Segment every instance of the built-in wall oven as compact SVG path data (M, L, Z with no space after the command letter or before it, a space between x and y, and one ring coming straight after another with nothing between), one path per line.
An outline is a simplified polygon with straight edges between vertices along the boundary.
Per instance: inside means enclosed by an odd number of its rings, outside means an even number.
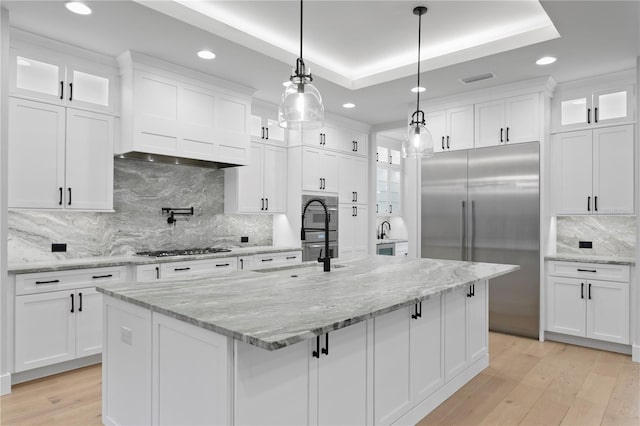
M305 233L305 239L302 243L303 261L311 261L325 256L325 234L324 230L325 224L325 213L324 209L320 203L313 203L308 206L305 215L305 219L302 225L307 230ZM302 209L306 205L309 200L317 198L322 200L327 207L329 215L329 256L332 258L338 258L338 198L321 196L303 195L302 200ZM318 230L308 230L309 228Z

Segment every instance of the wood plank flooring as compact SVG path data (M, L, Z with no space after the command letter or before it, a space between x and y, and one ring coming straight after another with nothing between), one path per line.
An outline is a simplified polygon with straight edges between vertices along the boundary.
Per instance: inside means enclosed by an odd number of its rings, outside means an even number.
M544 342L494 333L490 333L490 366L421 421L418 425L613 425L640 426L640 363L632 363L629 356L552 342ZM101 425L101 367L97 365L14 386L12 394L0 398L0 425Z

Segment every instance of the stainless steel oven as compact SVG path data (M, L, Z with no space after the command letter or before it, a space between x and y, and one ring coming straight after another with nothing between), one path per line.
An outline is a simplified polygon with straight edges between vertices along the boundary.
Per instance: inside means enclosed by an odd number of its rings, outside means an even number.
M324 230L325 224L325 211L321 204L317 203L313 203L308 206L305 215L305 219L302 225L306 229L311 228L315 230L306 230L305 240L301 242L303 253L303 261L317 260L320 256L320 251L323 250L322 256L325 256L324 250L325 244L325 234ZM303 195L302 200L302 209L310 199L320 198L326 204L329 215L329 256L333 258L338 258L338 197L322 197L307 195Z

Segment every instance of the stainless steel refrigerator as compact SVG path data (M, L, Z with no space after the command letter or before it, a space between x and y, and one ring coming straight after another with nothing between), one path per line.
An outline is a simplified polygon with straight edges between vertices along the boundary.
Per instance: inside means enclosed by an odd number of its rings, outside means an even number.
M491 280L489 286L489 329L496 331L537 338L539 330L539 262L540 245L539 218L539 142L525 143L443 153L421 161L421 257L513 264L521 265L519 271Z

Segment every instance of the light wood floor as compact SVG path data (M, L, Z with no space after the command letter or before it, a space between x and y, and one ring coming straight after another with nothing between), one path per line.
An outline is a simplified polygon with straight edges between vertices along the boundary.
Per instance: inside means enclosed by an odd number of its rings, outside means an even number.
M490 366L420 422L419 426L434 425L601 425L616 425L640 426L640 363L632 363L628 356L551 342L540 343L534 340L490 333ZM0 425L15 425L101 425L101 367L97 365L35 381L14 386L12 394L0 398Z

